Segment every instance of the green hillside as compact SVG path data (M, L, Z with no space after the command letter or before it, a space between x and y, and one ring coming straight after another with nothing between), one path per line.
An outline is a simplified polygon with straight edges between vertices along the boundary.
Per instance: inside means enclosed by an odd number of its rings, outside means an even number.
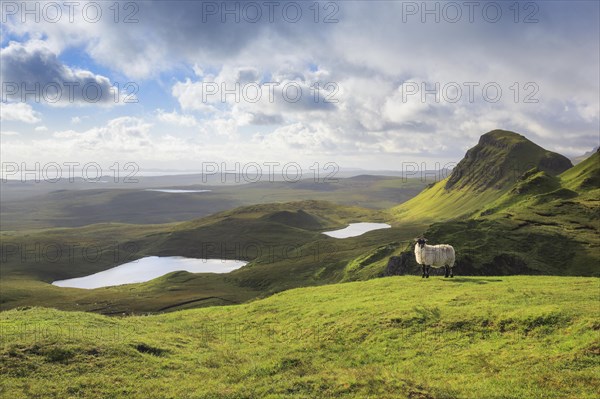
M593 149L581 155L571 158L572 163L575 165L587 159L587 158L600 150L600 146L599 148L598 146Z
M361 236L340 240L320 234L324 231L342 228L353 222L384 222L386 215L378 211L320 201L295 202L255 205L237 208L200 219L179 223L155 225L101 224L83 227L0 233L0 246L2 250L1 309L42 304L68 310L83 310L111 314L142 312L172 311L185 308L239 303L292 288L330 283L351 279L373 278L381 273L388 258L379 257L377 265L371 264L374 258L359 267L347 267L353 260L384 245L393 244L394 248L388 255L401 250L398 241L407 241L424 229L425 225L407 225L369 232ZM183 256L195 258L240 259L250 262L241 269L225 274L196 274L176 272L145 283L101 288L90 290L51 286L52 281L85 276L146 256Z
M553 175L558 174L573 166L568 158L556 153L549 151L530 141L526 137L513 132L502 130L494 130L481 136L478 145L468 150L465 156L457 165L445 185L446 190L457 188L468 188L474 191L482 191L490 188L500 190L511 186L517 178L527 171L534 167Z
M440 218L428 228L425 234L433 243L451 243L457 251L457 270L464 275L550 274L557 275L589 275L600 276L600 174L600 153L596 153L585 161L559 174L557 169L552 170L543 160L554 156L537 154L538 165L517 177L513 183L506 181L501 189L488 187L480 192L467 182L482 187L482 178L455 179L452 175L446 183L453 182L461 187L445 190L443 181L395 209L419 214L431 207L433 214ZM395 268L412 274L418 268L411 256L404 256L402 265ZM410 207L411 203L420 204L420 208L415 213ZM407 248L404 253L409 255L412 248ZM538 147L528 145L530 151ZM479 153L470 149L468 154ZM439 213L451 216L444 218ZM439 193L431 195L435 189Z
M585 399L600 396L600 343L599 336L598 279L567 277L462 277L424 280L409 276L292 290L243 305L189 310L155 316L113 317L40 308L16 309L0 313L0 393L7 398L57 397L150 398L381 398Z
M576 165L577 166L566 171L560 176L564 186L574 190L581 189L585 190L587 189L600 188L600 148L595 153Z
M573 166L565 156L546 150L517 133L501 130L494 130L481 136L478 144L467 151L465 156L452 171L449 177L432 185L410 200L391 209L392 217L402 221L425 221L434 222L471 216L512 188L519 177L532 168L536 168L550 175L557 175Z

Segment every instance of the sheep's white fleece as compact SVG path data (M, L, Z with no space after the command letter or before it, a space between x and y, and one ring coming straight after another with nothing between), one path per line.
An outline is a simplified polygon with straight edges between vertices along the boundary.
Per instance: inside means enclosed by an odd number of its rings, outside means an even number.
M415 247L415 255L417 263L421 265L425 265L433 267L442 267L447 265L450 267L454 267L455 257L455 253L454 248L450 245L444 244L431 246L426 244L421 249L418 243Z

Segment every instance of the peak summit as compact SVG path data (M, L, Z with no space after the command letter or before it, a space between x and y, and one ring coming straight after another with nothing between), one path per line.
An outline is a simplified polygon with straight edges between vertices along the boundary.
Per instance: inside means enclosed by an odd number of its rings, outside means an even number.
M572 167L570 160L562 155L549 151L530 141L524 136L514 132L503 130L493 130L481 136L478 144L467 151L465 156L454 169L445 186L447 190L467 188L480 191L490 188L499 189L504 189L510 186L524 173L533 168L537 168L551 175L557 175Z

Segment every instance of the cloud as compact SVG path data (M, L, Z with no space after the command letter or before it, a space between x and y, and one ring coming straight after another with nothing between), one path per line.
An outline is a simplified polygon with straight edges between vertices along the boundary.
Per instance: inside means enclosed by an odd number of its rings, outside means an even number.
M42 125L40 126L36 126L34 130L37 132L44 132L48 130L48 128L46 126Z
M19 132L13 131L0 131L0 135L3 136L19 136L20 134Z
M323 74L311 72L307 69L303 70L285 69L268 74L251 66L224 66L217 75L203 74L201 79L193 81L189 78L184 81L177 82L173 85L172 94L178 101L183 110L210 113L213 118L233 117L239 126L252 125L277 125L296 120L301 114L305 117L319 113L325 113L335 111L339 87L333 82L322 83Z
M158 134L152 131L154 125L141 118L133 117L119 117L110 120L103 124L83 130L70 129L55 132L42 138L34 137L26 137L22 139L3 142L0 149L2 158L13 159L18 156L17 160L29 163L56 162L60 164L67 162L78 162L82 165L93 162L99 163L106 174L108 174L116 161L122 166L127 162L133 162L144 168L149 162L152 168L163 162L173 167L177 164L182 168L184 163L191 168L197 167L198 160L219 160L220 154L231 150L228 146L212 141L204 142L197 139L190 139L176 136L172 134Z
M244 21L243 2L215 2L216 12L207 14L206 2L138 2L137 24L114 23L111 10L103 9L106 18L92 25L78 18L73 24L63 20L58 23L9 21L5 26L11 37L22 37L26 44L10 44L2 50L15 65L30 73L104 82L100 74L78 75L78 69L61 64L62 54L74 49L84 54L86 65L99 65L112 76L144 79L148 87L170 93L176 104L157 95L149 109L158 109L156 118L168 132L170 125L195 128L199 137L231 140L220 145L238 150L228 152L266 154L275 150L283 156L293 156L299 152L329 155L334 150L358 162L359 158L382 163L382 154L393 156L460 158L481 134L496 127L517 130L550 149L565 148L565 138L573 148L590 147L597 142L600 103L599 99L598 2L579 2L575 5L558 2L539 2L538 23L523 23L523 8L516 24L511 3L498 2L504 11L498 24L484 21L481 4L475 8L474 22L468 21L469 11L460 3L462 18L458 23L434 22L435 16L416 14L404 21L406 2L337 2L336 23L324 23L327 2L318 2L320 13L316 23L313 2L300 3L303 18L294 24L281 17L287 2L280 2L270 22L264 8L261 20L255 23ZM405 101L400 90L410 81L425 82L430 87L455 82L477 82L475 101L434 101L431 94L423 102L418 94ZM261 100L204 98L207 82L259 86ZM482 86L491 81L500 85L503 91L501 101L492 104L481 97ZM298 102L286 101L281 87L292 82L304 92ZM530 91L525 84L536 83L538 103L528 104L523 101ZM180 128L178 145L185 143L190 153L197 151ZM338 102L314 101L315 82L321 99L332 94ZM235 22L236 15L222 15L223 8L236 9L242 20ZM267 82L279 82L271 94ZM326 83L335 83L336 88L324 89ZM216 147L215 153L227 154Z
M35 102L58 106L64 106L70 104L92 104L113 105L126 101L117 95L108 78L83 69L71 68L65 65L58 59L57 55L48 48L46 42L39 40L32 40L25 43L10 42L8 46L0 50L3 65L1 79L3 90L3 101L10 100L22 102Z
M284 123L284 118L280 115L270 115L260 112L251 113L251 118L249 123L255 125L280 125Z
M110 120L104 127L96 127L80 133L75 132L71 130L55 133L54 136L58 138L67 138L72 140L79 147L83 149L110 149L116 152L140 152L151 146L152 141L149 135L149 131L152 125L143 121L142 119L133 117L121 117Z
M30 104L22 103L18 103L2 102L0 105L0 119L7 121L18 121L32 124L40 122L41 118L40 114L38 112L34 111Z
M192 110L210 113L211 112L216 112L217 110L214 106L207 104L203 99L204 87L198 84L194 84L188 77L184 82L178 82L173 85L172 90L172 95L176 97L182 109L186 111L192 111Z
M198 123L196 119L193 115L189 115L181 114L175 111L168 113L161 109L156 109L157 117L160 121L181 126L188 127L192 127L197 125Z

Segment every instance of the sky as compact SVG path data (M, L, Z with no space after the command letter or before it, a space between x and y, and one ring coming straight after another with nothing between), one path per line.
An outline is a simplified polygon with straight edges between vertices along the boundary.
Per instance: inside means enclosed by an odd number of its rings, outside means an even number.
M214 2L208 1L40 2L1 1L1 161L28 167L36 163L94 163L106 169L132 161L142 170L201 170L204 164L218 164L235 170L237 164L295 163L305 169L335 164L342 168L402 170L406 163L416 163L430 169L458 162L482 134L497 128L515 131L546 148L570 156L581 155L599 144L600 82L600 3L596 1L478 2L418 1L300 1Z

